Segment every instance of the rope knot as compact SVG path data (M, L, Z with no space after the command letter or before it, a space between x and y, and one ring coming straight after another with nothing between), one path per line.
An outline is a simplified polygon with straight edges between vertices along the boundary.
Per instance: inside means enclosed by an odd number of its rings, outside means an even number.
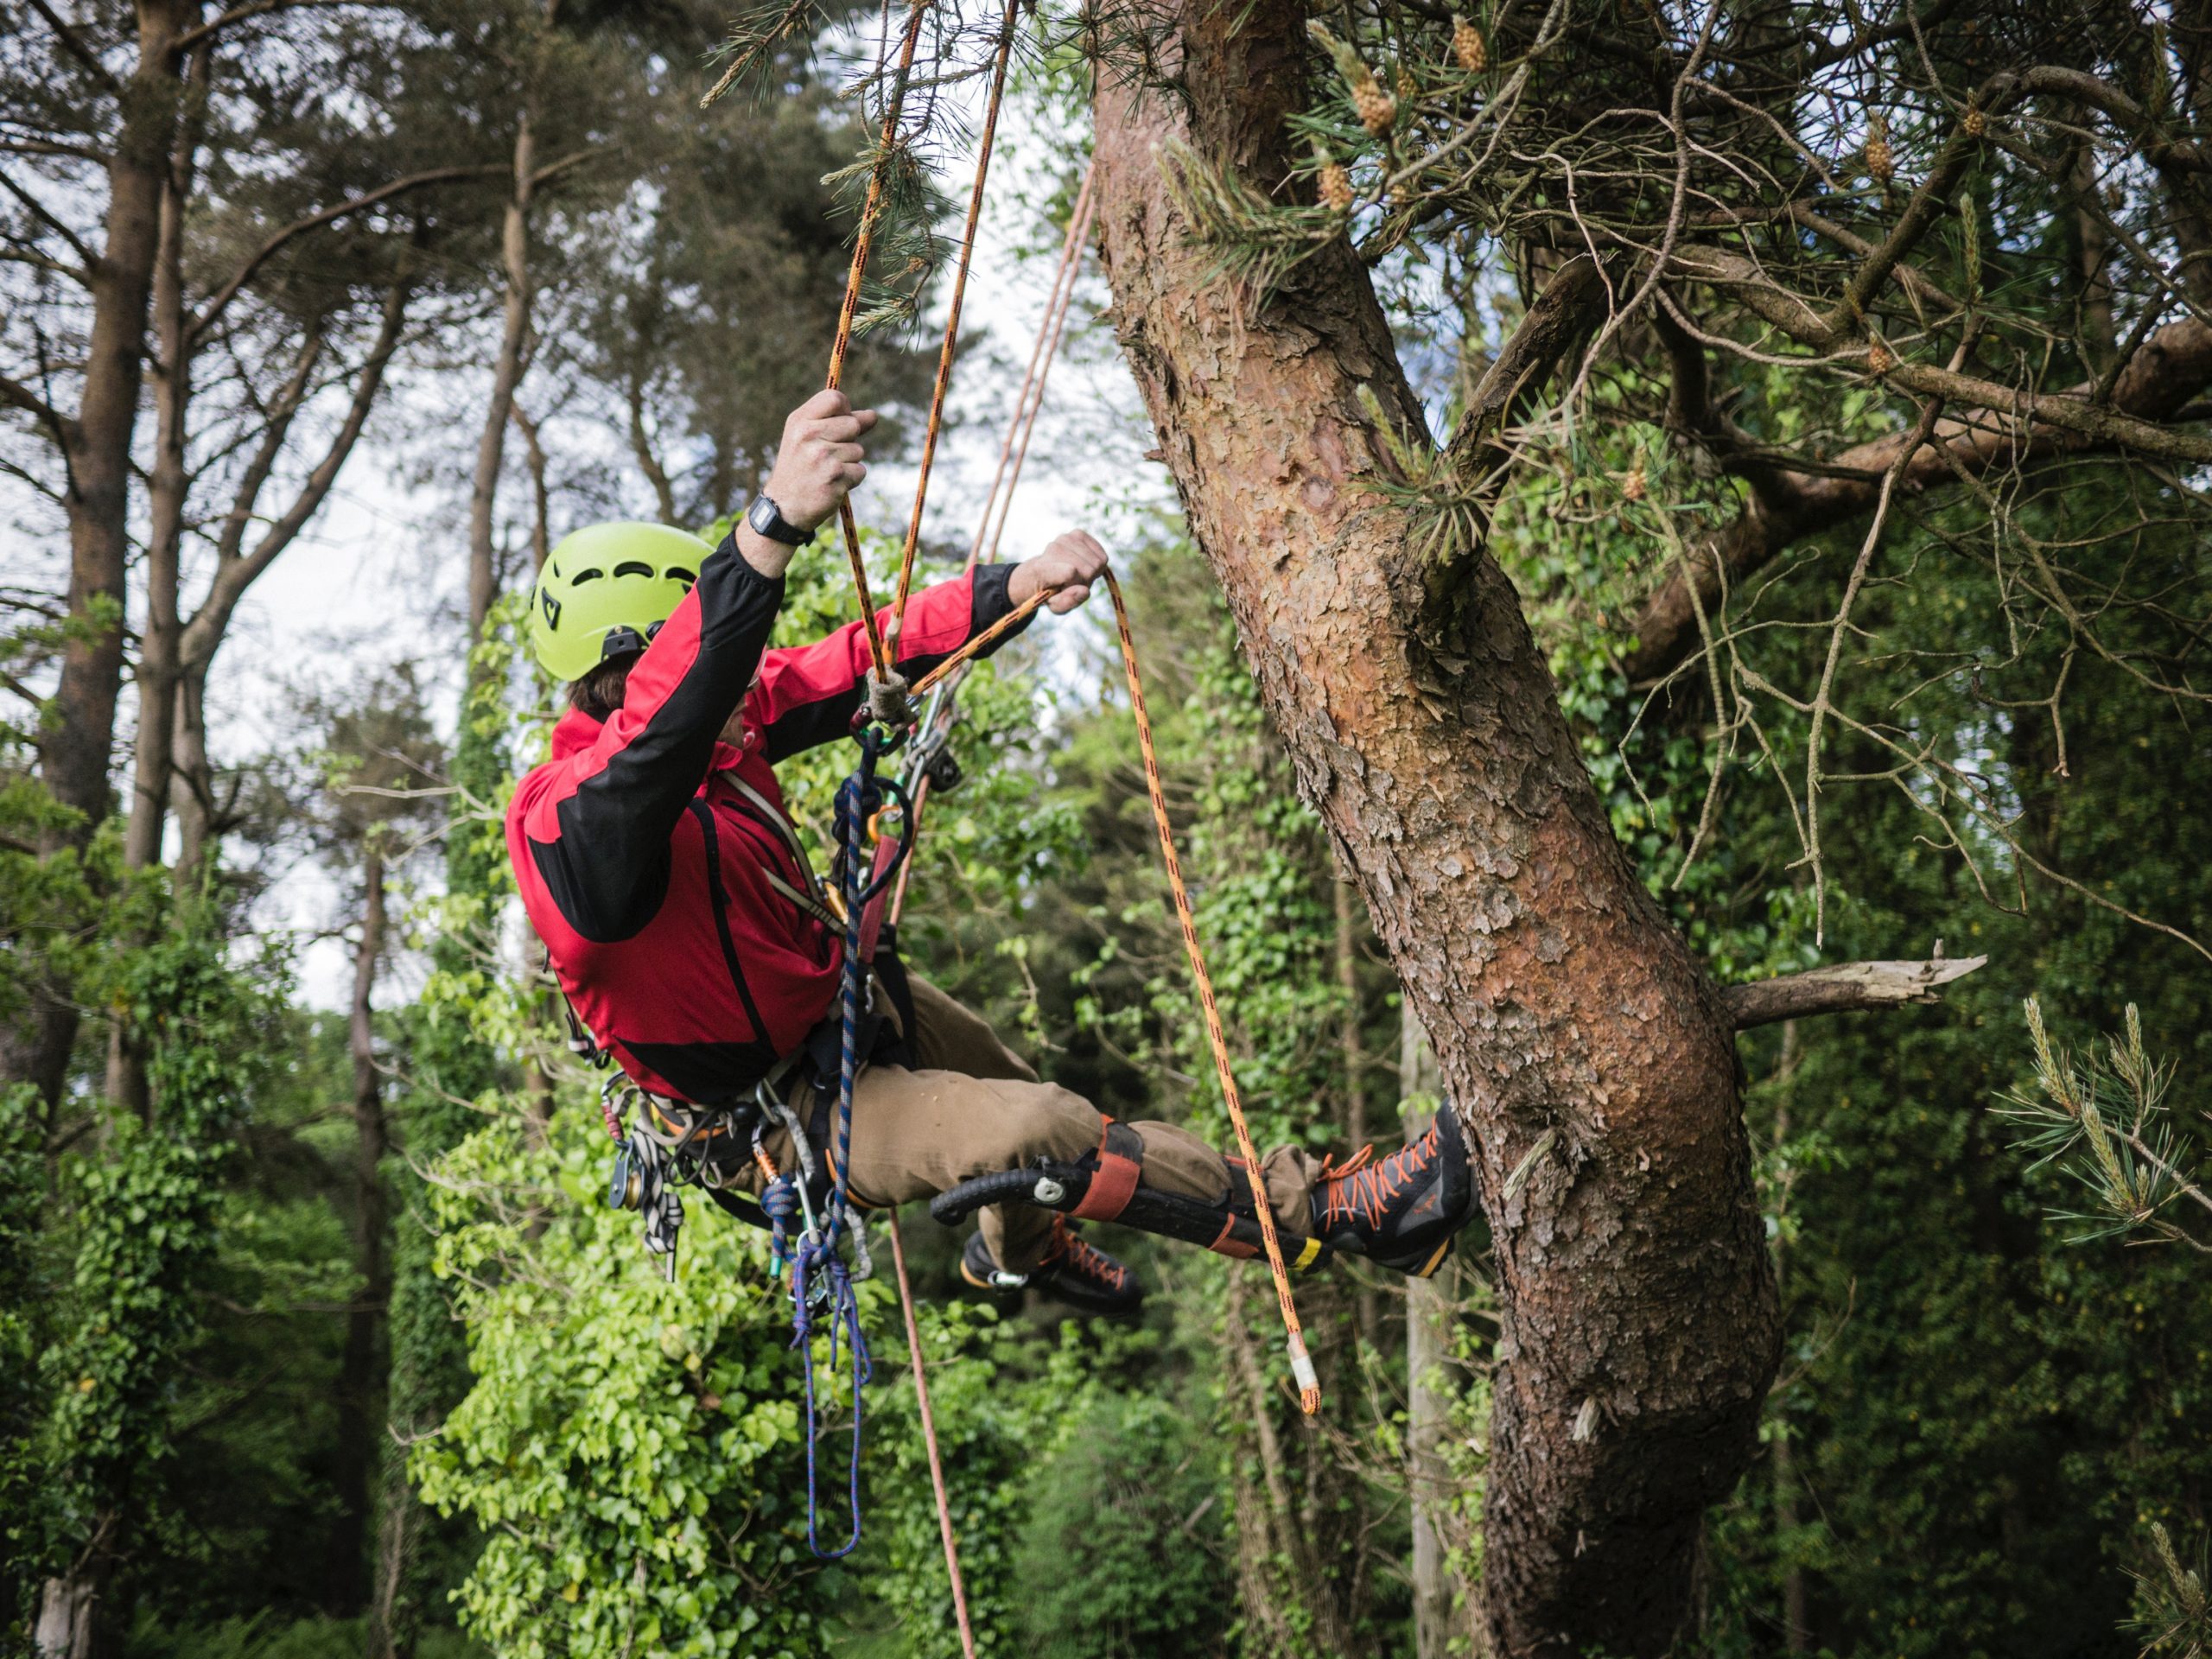
M867 679L868 718L877 724L894 731L912 724L916 712L912 700L908 680L893 670L880 675L871 671Z

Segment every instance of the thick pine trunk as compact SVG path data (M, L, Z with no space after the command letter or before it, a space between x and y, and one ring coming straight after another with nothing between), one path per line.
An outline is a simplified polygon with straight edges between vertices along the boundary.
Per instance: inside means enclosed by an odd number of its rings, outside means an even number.
M1484 1619L1499 1655L1662 1654L1682 1624L1701 1510L1727 1491L1753 1454L1759 1404L1777 1359L1777 1316L1737 1097L1732 1033L1712 987L1614 841L1508 578L1479 549L1422 564L1409 513L1363 486L1388 461L1357 394L1364 383L1405 431L1423 428L1363 269L1341 242L1314 258L1256 315L1188 236L1164 185L1158 146L1177 137L1267 191L1286 174L1284 118L1304 97L1304 12L1288 0L1222 10L1186 0L1164 60L1184 97L1103 84L1096 160L1116 324L1200 544L1222 582L1269 712L1435 1046L1446 1089L1474 1138L1478 1182L1494 1229L1503 1313L1486 1528Z

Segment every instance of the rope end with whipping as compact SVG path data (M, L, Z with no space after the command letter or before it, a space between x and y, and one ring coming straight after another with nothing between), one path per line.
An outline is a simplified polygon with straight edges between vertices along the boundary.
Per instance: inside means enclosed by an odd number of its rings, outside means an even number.
M1287 1343L1293 1376L1299 1387L1300 1408L1304 1414L1312 1416L1317 1414L1320 1404L1321 1394L1317 1371L1306 1346L1301 1332L1294 1331L1290 1333Z

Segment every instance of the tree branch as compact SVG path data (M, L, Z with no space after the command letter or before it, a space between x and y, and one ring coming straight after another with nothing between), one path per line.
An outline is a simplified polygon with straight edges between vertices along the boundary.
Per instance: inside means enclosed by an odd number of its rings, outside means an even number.
M93 50L46 0L31 0L31 4L66 47L108 92L119 94L122 84Z
M2212 327L2191 316L2156 330L2121 367L2107 404L2092 402L2095 386L2087 381L2063 394L2034 395L1931 367L1897 365L1886 377L1900 387L1956 401L1961 413L1938 423L1931 439L1914 454L1898 484L1910 493L2059 454L2082 455L2128 447L2212 454L2212 442L2154 424L2184 414L2192 398L2212 385ZM1696 608L1714 609L1724 592L1806 536L1840 525L1872 510L1883 479L1908 438L1900 434L1856 447L1823 465L1818 475L1788 473L1786 460L1771 463L1771 477L1732 521L1688 543L1689 566L1697 583L1694 603L1688 574L1679 569L1651 593L1632 624L1637 643L1623 659L1623 670L1634 683L1647 683L1670 673L1696 646Z
M209 300L190 326L189 334L195 340L210 327L260 266L288 244L308 232L419 188L477 177L504 176L510 170L505 165L485 165L431 169L404 176L373 190L299 219L270 235Z
M0 404L26 411L47 424L66 441L73 429L73 423L30 388L4 375L0 375Z
M1986 964L1986 956L1950 960L1939 955L1926 961L1866 961L1817 969L1807 972L1723 988L1722 1001L1738 1032L1791 1018L1941 1001L1940 989Z
M219 567L208 596L187 628L181 654L187 663L206 662L219 644L232 613L243 593L293 541L321 506L353 448L378 395L385 372L401 340L410 290L404 280L389 289L375 341L355 377L353 394L342 423L289 508L274 522L251 554L226 562Z
M1603 302L1605 291L1597 262L1586 254L1568 261L1545 285L1477 386L1448 444L1447 455L1457 470L1466 475L1476 454L1507 423L1531 393L1586 334Z
M248 3L232 8L178 35L175 48L181 53L223 29L254 17L288 10L348 8L399 10L397 0L248 0Z
M94 271L98 270L101 261L67 225L4 173L0 173L0 186L16 197L36 219L45 224L67 243L80 262L74 269L56 264L56 269L67 271L80 284L90 287Z

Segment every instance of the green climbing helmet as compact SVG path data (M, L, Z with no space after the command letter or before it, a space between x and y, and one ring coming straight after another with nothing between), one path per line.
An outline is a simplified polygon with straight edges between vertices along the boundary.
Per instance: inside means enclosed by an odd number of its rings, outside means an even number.
M691 588L710 546L684 531L650 522L612 522L586 526L567 536L553 549L539 575L531 601L531 643L537 659L550 674L565 682L581 678L605 659L639 652Z

